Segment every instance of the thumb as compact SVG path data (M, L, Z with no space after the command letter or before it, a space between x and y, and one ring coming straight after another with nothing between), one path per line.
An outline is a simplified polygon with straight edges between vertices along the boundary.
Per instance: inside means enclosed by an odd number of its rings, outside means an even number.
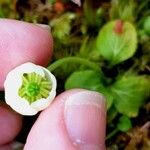
M105 108L105 102L103 97L99 93L86 90L82 90L76 89L77 90L72 90L64 92L56 98L54 102L49 108L42 112L32 128L28 136L27 141L25 145L24 150L40 150L42 149L47 150L51 149L60 150L105 150L104 138L105 140L105 121L106 117Z

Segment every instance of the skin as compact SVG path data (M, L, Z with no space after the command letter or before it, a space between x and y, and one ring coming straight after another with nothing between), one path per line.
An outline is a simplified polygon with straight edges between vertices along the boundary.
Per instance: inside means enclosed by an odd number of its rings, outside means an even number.
M14 20L6 19L0 19L0 27L1 25L0 32L0 61L1 59L0 68L0 90L4 90L3 84L6 76L9 71L15 67L23 63L28 62L32 62L46 67L49 62L52 55L52 51L53 43L52 37L50 33L45 26L41 27L38 25L23 22Z
M72 90L67 91L57 96L54 101L47 109L42 112L37 120L33 126L29 134L25 145L24 150L40 150L44 148L46 150L52 149L61 150L105 150L105 135L106 113L106 108L104 99L97 93L95 92L79 89ZM40 55L39 53L36 55L35 53L41 50L43 51L45 50L48 56L52 56L52 49L47 46L52 44L52 39L47 36L50 34L47 28L41 29L41 27L36 27L31 24L25 24L21 22L17 22L12 20L0 20L0 25L6 28L10 28L10 24L14 24L10 30L11 36L6 36L4 39L0 37L0 41L4 40L4 46L7 52L1 53L2 49L0 47L0 57L2 56L3 65L0 64L0 68L3 72L0 74L1 80L1 87L6 74L13 67L18 64L22 63L22 59L26 62L29 56L22 54L25 49L26 45L32 52L33 50L31 60L34 54L35 55L34 59L40 64L46 65L49 62L43 59L43 58L47 56L43 56L41 60L38 56L44 55L44 52ZM20 131L22 125L22 121L21 116L16 113L9 108L6 104L0 104L0 131L3 135L0 134L0 150L11 150L11 143L12 141ZM19 57L15 55L12 55L10 62L3 56L10 54L9 50L5 44L11 42L11 50L15 49L18 53ZM88 103L88 105L79 105L71 108L65 106L71 106L67 103L74 102L76 100L80 100L80 102ZM30 31L30 34L26 34L25 39L20 36L21 40L14 35L21 35L23 30L27 27ZM21 43L22 52L21 53L17 46L17 43ZM38 43L35 41L39 41L44 38L47 41ZM38 32L38 35L35 40L35 32ZM15 40L16 44L12 44L11 40ZM97 107L97 99L101 103ZM93 106L92 101L96 102ZM14 36L17 39L10 38ZM76 99L72 102L72 98ZM47 49L51 50L48 53ZM21 55L23 58L19 59ZM1 28L0 33L2 33ZM2 45L1 41L0 45ZM38 46L34 45L38 44ZM6 69L8 66L8 70Z
M13 111L11 108L4 103L1 102L0 105L0 145L3 145L13 140L19 132L21 130L22 124L22 116Z

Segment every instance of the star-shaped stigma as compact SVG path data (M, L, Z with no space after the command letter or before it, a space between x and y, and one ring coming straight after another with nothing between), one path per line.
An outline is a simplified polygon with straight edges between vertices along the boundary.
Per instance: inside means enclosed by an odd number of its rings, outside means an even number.
M19 89L18 93L20 97L26 99L30 104L40 99L44 98L46 99L49 95L50 92L52 88L52 82L44 77L34 72L30 73L24 73L22 76L22 84L20 88Z

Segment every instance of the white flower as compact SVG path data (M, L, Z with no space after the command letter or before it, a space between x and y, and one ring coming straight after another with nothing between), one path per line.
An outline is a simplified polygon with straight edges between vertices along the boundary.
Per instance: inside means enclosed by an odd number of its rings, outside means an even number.
M21 114L24 115L35 115L35 114L49 106L49 105L53 100L56 94L56 85L57 85L55 76L45 68L41 66L33 64L34 63L26 63L17 67L9 72L4 83L5 93L5 97L6 103L16 111Z
M79 6L81 6L81 0L70 0Z

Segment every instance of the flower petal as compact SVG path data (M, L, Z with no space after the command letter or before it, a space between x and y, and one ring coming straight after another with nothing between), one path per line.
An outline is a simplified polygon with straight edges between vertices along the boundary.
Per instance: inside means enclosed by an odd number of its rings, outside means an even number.
M16 111L21 114L24 115L35 115L37 112L42 110L46 108L51 103L54 98L56 94L56 79L54 75L46 69L43 67L36 65L32 63L26 63L17 67L8 73L8 74L4 83L5 91L5 95L6 103ZM46 78L52 82L52 88L50 92L48 97L45 99L43 98L36 101L30 104L25 98L21 98L18 93L18 91L20 87L22 84L22 75L25 73L31 73L34 72Z

